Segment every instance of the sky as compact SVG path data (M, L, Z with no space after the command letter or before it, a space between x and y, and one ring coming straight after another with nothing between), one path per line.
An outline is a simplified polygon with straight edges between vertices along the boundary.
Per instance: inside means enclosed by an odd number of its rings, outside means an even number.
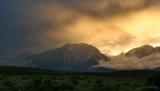
M13 0L0 0L0 57L16 56L25 53L36 53L56 48L61 46L67 43L84 43L91 44L101 50L101 52L107 55L116 55L122 52L125 52L131 49L143 45L150 44L157 47L160 43L160 10L160 0Z

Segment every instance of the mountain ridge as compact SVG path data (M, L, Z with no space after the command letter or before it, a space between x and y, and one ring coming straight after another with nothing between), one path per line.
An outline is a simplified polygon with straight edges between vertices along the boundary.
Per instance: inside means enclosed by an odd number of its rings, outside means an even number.
M78 44L67 44L57 48L47 51L35 54L31 54L23 55L12 61L12 63L13 65L8 64L11 66L19 66L19 65L23 67L33 67L37 68L58 70L75 71L88 71L97 72L95 71L104 72L110 72L116 70L153 70L158 69L159 71L160 65L160 47L154 47L150 45L145 45L135 48L132 49L125 53L115 56L107 56L101 53L97 48L92 45L81 43ZM14 65L13 62L16 62Z
M142 58L156 52L160 52L160 47L154 47L148 44L146 45L144 45L140 47L138 47L128 51L128 52L124 54L127 56L135 56L139 58Z
M51 69L69 70L84 71L95 71L96 69L97 68L92 68L92 66L97 65L98 65L98 61L102 59L107 61L109 58L103 54L95 47L94 46L82 43L78 44L67 44L59 48L51 50L51 51L44 52L39 54L29 56L27 59L32 61L31 65L35 66L36 67Z

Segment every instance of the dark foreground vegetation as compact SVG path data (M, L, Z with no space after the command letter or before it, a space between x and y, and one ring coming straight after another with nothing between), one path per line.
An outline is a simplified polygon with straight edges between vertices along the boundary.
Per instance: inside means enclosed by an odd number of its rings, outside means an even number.
M55 71L36 69L27 68L11 67L7 67L3 66L5 67L0 67L0 91L160 91L160 73L155 71L122 71L111 73L91 73L71 72Z

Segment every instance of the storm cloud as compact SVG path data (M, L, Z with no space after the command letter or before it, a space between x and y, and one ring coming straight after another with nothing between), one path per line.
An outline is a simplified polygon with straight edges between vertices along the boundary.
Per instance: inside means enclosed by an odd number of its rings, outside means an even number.
M7 0L0 0L0 21L0 53L1 57L5 56L16 55L27 52L38 52L55 48L60 46L66 43L88 43L94 45L104 52L110 52L112 49L114 53L126 50L126 46L127 46L138 40L132 33L127 31L120 26L121 22L127 24L122 21L127 21L132 15L136 15L137 13L142 12L149 8L156 7L156 9L159 9L158 6L160 2L159 0L37 0ZM128 47L134 47L132 45ZM139 40L142 41L144 40Z

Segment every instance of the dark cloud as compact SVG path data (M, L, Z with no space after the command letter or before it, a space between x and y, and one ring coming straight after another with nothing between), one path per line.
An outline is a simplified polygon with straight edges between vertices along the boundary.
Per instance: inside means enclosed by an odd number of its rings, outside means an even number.
M0 25L0 47L1 53L0 51L1 56L11 55L16 54L20 52L20 53L25 51L32 50L33 47L37 47L36 41L34 39L35 33L38 32L37 29L48 28L48 20L47 22L38 20L30 20L31 16L30 15L30 11L31 11L33 7L31 4L33 3L26 3L28 2L18 0L14 1L2 1L4 0L0 1L0 20L1 18Z
M59 4L65 8L75 11L77 11L76 13L80 14L84 14L95 17L96 18L108 18L123 14L125 14L136 11L145 9L146 8L157 5L159 5L160 1L158 0L66 0L68 1L64 0L53 0L58 4Z
M63 31L65 30L65 26L71 26L76 22L79 17L84 16L93 18L102 19L106 18L113 19L110 17L115 17L123 14L127 14L134 11L141 10L148 7L153 6L158 3L159 5L159 0L141 0L144 2L140 2L136 3L124 0L13 0L1 0L0 3L0 51L1 49L0 56L18 53L35 50L36 51L39 49L53 48L58 46L58 45L63 43L68 42L68 41L57 39L49 39L47 35L48 31ZM129 6L127 6L126 2L127 2ZM131 4L136 4L134 5ZM52 35L55 36L57 35Z

